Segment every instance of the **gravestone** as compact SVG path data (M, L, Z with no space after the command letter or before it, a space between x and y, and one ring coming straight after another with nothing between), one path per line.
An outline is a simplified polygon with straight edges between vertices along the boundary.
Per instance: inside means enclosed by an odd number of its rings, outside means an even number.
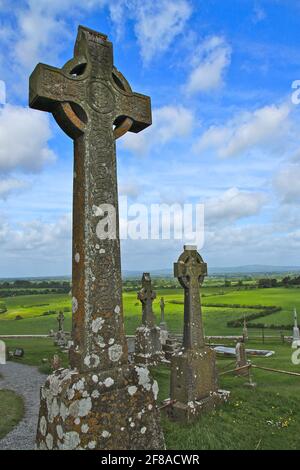
M58 330L55 334L54 344L59 347L63 349L66 349L68 345L68 339L66 334L64 330L64 322L65 318L63 313L64 312L60 311L57 318L58 326Z
M57 316L58 326L58 331L64 331L64 319L65 319L64 315L62 311L60 311L58 317Z
M166 329L165 314L165 302L163 297L161 297L160 302L161 319L160 324L160 328L162 329Z
M142 280L142 287L137 296L142 305L142 325L136 329L135 344L135 349L134 362L137 364L153 365L163 360L164 356L162 350L162 345L160 339L160 328L155 325L155 316L153 312L153 302L156 297L156 294L152 287L151 277L149 273L143 273Z
M205 345L199 289L207 273L207 266L199 255L195 246L187 245L174 266L174 273L184 290L184 321L183 340L181 348L172 355L171 362L170 402L172 406L167 409L171 418L186 421L190 421L206 410L210 410L228 398L228 392L218 390L216 362L216 353L210 348Z
M160 304L161 318L159 328L160 326L160 340L164 351L164 346L165 346L169 336L169 331L168 333L167 325L165 321L165 302L163 297L162 296L160 300Z
M299 341L300 339L300 334L298 325L297 314L296 307L294 310L294 319L293 336L293 342L295 341Z
M236 345L235 349L236 355L236 369L238 369L247 365L248 365L245 343L243 342L238 342ZM237 370L235 373L240 376L247 376L248 374L248 370L246 367L245 369Z
M23 358L25 353L23 348L15 348L15 350L13 352L13 357L16 358Z
M244 383L245 386L254 388L255 386L256 388L256 384L254 381L253 383L250 367L246 367L245 366L251 365L251 363L247 358L247 354L246 347L244 342L238 342L235 349L236 355L236 369L235 373L237 376L246 377L248 378L248 381ZM245 367L245 368L241 369L240 370L241 367Z
M177 338L169 334L168 335L165 344L162 345L163 350L165 355L165 359L168 361L171 361L171 358L174 353L178 350L180 349L181 345Z
M0 340L0 364L2 365L6 364L6 345L4 341L2 340Z
M35 109L51 112L59 125L74 141L73 231L72 310L72 346L69 354L70 368L54 371L48 378L41 390L41 398L37 437L37 449L162 449L164 444L156 401L158 386L152 379L147 368L129 365L123 317L116 163L116 147L115 140L127 131L139 132L151 124L151 107L149 98L133 92L125 77L113 66L113 47L105 35L80 26L74 50L74 57L60 69L39 63L30 78L30 106Z
M52 370L59 370L57 369L61 368L61 362L60 357L56 354L54 354L52 359L51 362L51 366Z

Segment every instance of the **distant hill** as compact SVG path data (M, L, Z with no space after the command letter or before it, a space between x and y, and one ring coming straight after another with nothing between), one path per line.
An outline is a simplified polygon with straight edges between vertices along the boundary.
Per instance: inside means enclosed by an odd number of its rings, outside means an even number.
M229 267L208 267L209 276L224 276L228 275L235 276L239 275L264 274L268 275L273 274L296 273L300 273L300 266L283 266L261 265L243 265L245 266ZM59 275L59 276L26 277L4 278L0 278L0 282L8 281L12 281L19 279L35 281L50 280L70 280L72 276L68 275L63 276ZM150 271L151 277L173 277L173 271L170 269L158 269ZM124 270L122 273L123 278L133 278L137 279L141 278L143 271L141 270Z
M300 266L279 266L257 265L244 265L246 266L228 267L208 267L208 272L210 276L219 275L219 276L226 275L236 275L267 274L275 274L292 273L296 273L300 272ZM173 277L173 271L166 269L161 269L159 270L152 270L151 273L152 277ZM126 270L122 273L124 278L138 278L142 276L142 271L134 271Z

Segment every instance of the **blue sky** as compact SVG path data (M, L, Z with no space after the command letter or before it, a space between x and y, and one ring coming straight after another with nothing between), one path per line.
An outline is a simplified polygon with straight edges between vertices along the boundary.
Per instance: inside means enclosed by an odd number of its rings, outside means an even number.
M139 135L129 134L117 143L119 195L126 195L132 203L205 203L205 243L201 251L209 266L236 266L245 264L300 265L300 235L299 216L300 194L300 144L299 139L300 107L292 102L292 82L300 78L300 1L296 0L141 0L86 0L80 7L74 0L31 0L17 1L0 0L0 79L6 84L6 103L0 106L0 276L30 276L68 274L71 269L71 221L73 152L71 140L59 129L51 116L27 109L28 78L36 63L42 62L61 67L71 57L78 25L82 24L107 34L114 45L114 61L136 91L152 96L153 126ZM181 241L130 240L122 242L122 269L147 270L172 267L182 248Z

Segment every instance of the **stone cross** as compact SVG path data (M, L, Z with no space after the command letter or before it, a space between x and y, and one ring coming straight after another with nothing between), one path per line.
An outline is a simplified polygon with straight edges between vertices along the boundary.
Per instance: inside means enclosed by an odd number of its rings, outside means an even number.
M245 340L249 339L248 338L248 331L246 317L244 314L243 330L244 341Z
M87 371L107 370L115 366L127 363L128 357L123 319L118 212L118 202L115 139L129 131L137 133L151 124L151 106L149 97L133 92L127 80L113 65L113 48L106 36L84 27L80 25L74 51L74 57L60 69L44 64L38 64L30 78L30 108L51 112L59 125L67 135L74 140L74 185L73 208L73 307L72 334L73 346L70 351L70 366L82 372ZM106 221L107 237L103 236L103 225ZM111 231L110 223L115 229Z
M142 324L150 328L155 326L155 317L153 311L153 302L156 297L156 293L152 288L151 278L149 273L143 273L142 280L142 288L137 295L137 298L141 301L142 305Z
M161 318L161 323L165 323L165 304L164 299L165 298L161 297L160 302Z
M4 341L0 340L0 364L2 365L6 364L6 345Z
M300 334L298 325L297 312L296 307L294 310L294 319L293 336L293 341L296 341L300 340Z
M64 330L64 319L65 319L64 315L62 311L60 311L58 317L57 316L58 326L58 331L63 332Z
M203 282L204 278L207 274L207 265L197 251L197 247L189 245L185 245L183 253L180 256L177 263L174 263L174 274L178 279L184 290L184 320L183 347L188 350L191 349L198 349L205 346L203 327L201 306L199 288Z

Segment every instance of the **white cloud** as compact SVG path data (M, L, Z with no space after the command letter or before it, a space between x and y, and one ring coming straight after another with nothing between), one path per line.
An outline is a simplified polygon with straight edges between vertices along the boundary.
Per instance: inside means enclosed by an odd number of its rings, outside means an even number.
M141 55L147 64L157 53L161 53L166 51L172 43L176 36L183 32L185 25L191 14L191 8L188 2L184 0L163 0L159 2L147 1L138 2L139 6L137 12L137 22L135 28L136 33L141 50Z
M199 92L206 92L218 88L222 85L225 69L229 66L231 58L231 47L226 42L224 38L216 36L206 39L197 50L194 55L193 63L194 67L190 75L187 83L185 87L187 93L191 94Z
M165 106L154 110L153 111L153 124L146 130L138 134L127 133L122 140L122 146L136 153L143 154L147 153L151 148L165 144L173 139L183 138L189 135L192 129L194 117L192 112L183 106Z
M19 191L28 187L28 185L26 182L19 180L15 178L10 178L6 179L0 179L0 199L4 199L5 200L12 192Z
M183 32L187 22L191 15L192 11L190 3L186 0L160 0L158 3L151 0L119 0L109 5L111 17L118 29L119 35L123 30L126 15L135 22L135 32L141 51L141 55L144 62L148 63L159 54L166 52L176 37Z
M271 105L260 108L252 112L247 112L239 113L231 120L222 126L211 126L200 138L195 146L195 150L199 152L208 148L215 149L219 157L233 157L250 151L254 148L266 145L272 146L281 137L286 136L289 129L289 117L291 109L288 105L283 104L279 106Z
M47 164L55 159L55 153L48 147L47 142L50 138L51 134L48 117L45 113L43 113L19 106L7 105L0 110L0 173L8 173L18 169L27 172L38 172Z
M273 181L274 187L276 191L280 197L283 203L291 204L300 202L300 183L299 185L300 177L300 164L288 164L278 172L275 176Z
M253 20L254 23L257 23L263 21L266 17L266 13L264 9L259 5L255 5L254 7L252 20Z
M55 222L49 223L43 222L40 220L34 220L20 224L16 227L10 226L8 222L1 221L0 230L0 242L5 252L10 252L14 254L19 251L26 252L31 252L31 257L40 256L41 254L53 256L53 253L64 254L65 247L66 245L71 246L71 214L66 214Z
M10 32L13 36L11 43L12 47L12 54L16 65L24 74L24 69L29 71L35 66L37 62L55 62L60 54L64 49L67 39L72 39L70 28L65 18L67 13L69 19L76 18L77 22L80 14L97 8L99 10L109 2L106 0L86 0L83 2L77 2L74 0L26 0L25 5L16 7L14 11L18 25L16 32L13 25L10 28Z
M146 64L156 55L166 51L177 36L182 33L192 11L190 4L187 0L163 0L156 2L149 0L116 0L112 2L108 0L87 0L80 2L73 0L26 0L25 4L14 10L18 25L18 32L14 31L14 27L10 26L9 30L13 37L11 42L14 61L19 70L31 70L39 61L48 62L55 62L63 51L67 40L72 38L69 23L65 18L67 13L69 20L75 18L78 24L80 16L92 11L98 13L106 6L117 31L121 31L127 19L133 20L135 33L139 44L143 60Z
M226 191L218 197L208 199L205 203L205 220L210 224L222 224L236 221L242 218L257 215L262 208L266 200L265 194L259 193L253 193L241 191L237 188L233 187Z

